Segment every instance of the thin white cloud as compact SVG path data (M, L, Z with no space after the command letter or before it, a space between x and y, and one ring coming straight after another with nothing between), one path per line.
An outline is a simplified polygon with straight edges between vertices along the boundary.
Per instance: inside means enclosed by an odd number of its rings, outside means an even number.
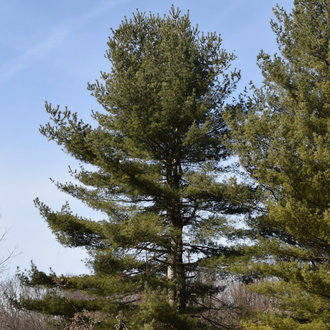
M64 40L69 36L69 29L62 27L58 27L48 38L41 42L33 46L23 53L24 54L19 55L3 64L0 68L0 85L8 81L12 77L14 76L37 60L39 60L46 56L50 51L61 45Z
M0 85L4 84L11 78L16 75L24 69L30 66L37 61L42 59L53 50L60 46L73 32L104 14L112 8L119 5L129 2L129 0L115 0L111 1L104 1L99 5L88 11L63 23L56 27L52 33L44 40L31 47L22 54L17 56L0 66Z

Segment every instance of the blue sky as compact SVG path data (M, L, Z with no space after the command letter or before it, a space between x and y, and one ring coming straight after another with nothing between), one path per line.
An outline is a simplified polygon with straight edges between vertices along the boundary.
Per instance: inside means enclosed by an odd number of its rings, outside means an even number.
M74 211L89 216L99 216L92 213L78 202L57 191L49 178L61 181L70 180L67 171L68 165L77 166L76 162L67 155L55 144L47 141L38 131L39 125L47 122L48 118L43 106L46 100L55 105L68 106L70 110L77 111L82 118L89 120L90 109L101 109L86 89L87 82L92 82L99 77L99 71L109 71L109 64L104 57L107 39L111 28L116 28L124 16L129 16L136 10L165 14L173 3L185 13L189 8L192 24L198 24L200 31L221 33L223 41L223 47L229 51L234 51L237 56L234 66L242 71L242 81L239 87L241 91L251 79L258 85L263 80L256 65L256 57L261 48L272 55L277 51L275 36L271 30L269 22L273 17L272 10L276 3L288 9L293 5L291 0L274 1L270 0L205 0L201 1L171 0L103 0L65 0L50 1L40 0L0 0L0 115L0 151L1 155L0 170L0 232L7 231L6 240L0 243L0 258L15 248L17 256L11 260L9 272L13 273L18 265L22 269L29 267L31 259L42 270L46 271L51 267L58 273L77 274L88 271L81 260L86 257L83 250L63 248L58 243L33 204L33 199L38 196L54 209L58 209L67 199L71 204Z

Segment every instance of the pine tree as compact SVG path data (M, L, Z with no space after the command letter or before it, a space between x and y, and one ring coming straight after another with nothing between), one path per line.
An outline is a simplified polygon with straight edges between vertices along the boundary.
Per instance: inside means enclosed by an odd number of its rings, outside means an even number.
M263 281L253 287L257 292L271 296L276 305L275 312L260 316L258 326L250 322L250 328L277 329L328 329L329 324L330 290L329 259L329 181L330 177L329 136L329 125L330 121L329 100L330 87L329 78L329 2L320 0L296 0L291 15L278 6L274 11L278 21L270 23L276 35L281 55L276 54L273 58L261 51L258 58L258 63L264 77L263 87L255 90L254 96L237 109L236 116L228 111L227 118L232 131L233 147L239 156L241 165L258 186L259 195L263 195L264 211L260 208L250 220L250 224L259 239L258 245L252 246L245 252L253 257L247 265L243 263L237 268L246 275L255 276Z
M41 133L61 146L82 164L80 170L70 170L77 183L55 183L60 190L80 200L93 209L103 212L105 219L98 221L75 215L67 204L58 212L36 199L36 205L61 244L71 247L85 247L90 253L91 275L65 276L47 275L33 267L29 274L20 275L26 284L48 286L49 291L42 300L26 299L20 302L23 307L70 318L86 311L99 318L97 327L107 329L125 319L132 328L183 329L195 327L188 315L201 316L204 310L199 297L216 293L219 288L208 286L194 277L198 272L203 279L200 261L218 255L233 253L232 249L222 244L219 238L234 234L226 215L243 214L246 208L236 205L232 193L239 185L232 185L230 190L227 182L220 182L219 176L227 171L221 164L230 154L224 143L224 136L229 131L222 117L226 99L233 91L239 78L239 72L228 70L234 56L221 48L221 38L215 33L204 35L191 26L189 17L172 8L169 15L162 17L138 12L130 19L125 18L117 30L112 30L106 55L111 64L110 73L102 72L101 79L89 85L89 89L103 108L103 112L93 112L94 126L79 120L77 114L46 104L46 109L54 123L41 127ZM83 295L78 299L74 294L77 290Z

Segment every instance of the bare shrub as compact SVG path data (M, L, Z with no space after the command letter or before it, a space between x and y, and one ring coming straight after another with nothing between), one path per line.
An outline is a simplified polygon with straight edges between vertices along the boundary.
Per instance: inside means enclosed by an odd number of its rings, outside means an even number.
M3 256L1 252L0 259L0 275L4 275L2 274L6 271L9 260L15 255L15 250L10 250L6 252ZM7 232L5 230L0 236L0 243L3 243L5 240ZM3 252L3 249L2 250Z
M230 286L228 290L228 297L230 296L233 303L244 313L253 312L257 311L264 312L268 311L272 309L272 302L270 298L250 291L248 290L248 286L240 282L233 282Z
M0 283L0 330L19 330L23 329L30 330L30 329L37 330L48 330L53 329L48 322L49 318L39 313L31 311L21 310L15 307L12 301L18 299L19 296L28 297L34 296L35 297L40 297L42 293L35 289L32 289L22 286L16 278L6 280Z
M200 281L207 286L215 288L212 290L208 290L206 294L201 298L192 299L194 305L200 307L200 312L199 314L208 329L242 329L241 321L249 317L251 313L258 312L265 312L274 311L274 301L266 296L258 294L249 290L249 285L244 284L239 280L234 277L230 277L227 273L221 274L215 270L209 269L210 270L204 269L198 275Z

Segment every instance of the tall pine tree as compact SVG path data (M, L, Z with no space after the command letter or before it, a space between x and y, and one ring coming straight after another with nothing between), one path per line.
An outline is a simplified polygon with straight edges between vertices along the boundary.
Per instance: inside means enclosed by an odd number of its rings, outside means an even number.
M71 247L85 247L90 253L91 275L65 276L47 275L33 267L29 276L22 278L30 285L44 285L50 288L43 300L21 300L21 306L69 318L76 313L86 310L99 318L96 328L109 328L124 317L132 328L180 329L199 327L195 321L193 326L187 315L202 316L204 308L199 297L217 291L216 287L208 286L194 277L200 269L199 261L216 255L233 253L229 247L221 244L220 238L234 233L225 216L245 212L244 208L236 205L232 192L226 183L219 180L219 176L226 168L220 164L230 156L223 139L228 130L222 116L226 98L232 93L239 78L239 72L227 70L235 56L221 49L221 38L213 33L205 35L191 26L189 17L172 8L169 15L163 17L136 12L131 19L124 19L118 29L112 31L106 56L111 64L109 73L102 73L101 79L94 84L89 84L89 88L105 111L92 113L96 124L92 126L78 119L77 114L45 104L53 122L42 127L41 133L61 146L71 155L82 163L81 169L70 172L79 183L57 183L58 188L104 214L104 220L98 221L75 215L66 204L61 211L54 211L37 199L36 205L61 244ZM83 296L78 299L69 291L79 291ZM57 286L61 292L51 289Z
M329 323L330 292L329 257L330 248L329 207L329 183L330 179L329 134L330 113L329 104L330 83L329 78L329 2L320 0L296 0L291 15L278 7L274 11L278 22L270 22L276 35L281 55L269 56L262 51L257 59L264 78L263 88L255 89L254 97L238 110L236 116L226 115L232 131L233 147L239 156L241 164L250 176L258 185L259 192L263 194L264 213L261 209L251 218L250 223L259 238L259 244L249 248L247 252L253 257L249 264L242 263L240 270L245 273L266 280L254 287L256 291L270 296L277 305L276 311L259 317L259 327L250 323L250 328L275 329L328 329Z

